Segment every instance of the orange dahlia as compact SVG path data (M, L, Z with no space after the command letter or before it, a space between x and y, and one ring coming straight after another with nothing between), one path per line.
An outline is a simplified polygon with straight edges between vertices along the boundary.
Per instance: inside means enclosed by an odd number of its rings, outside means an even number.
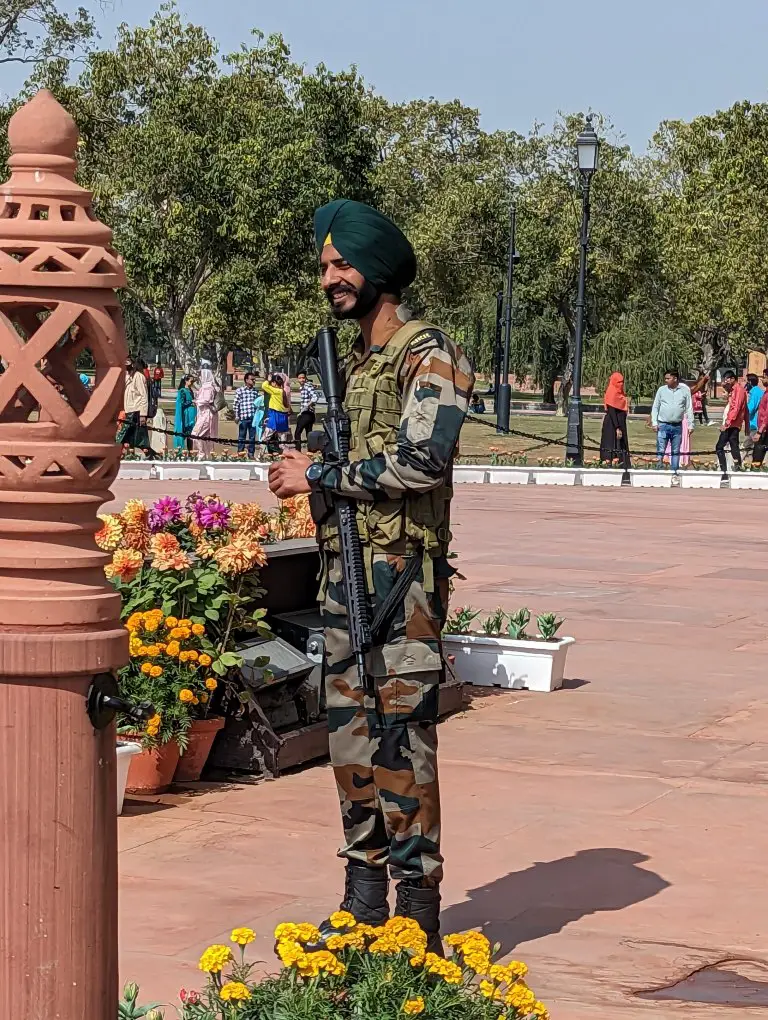
M132 549L116 550L111 563L105 567L105 573L108 578L118 577L125 582L129 582L135 578L143 564L143 555L138 550Z
M123 537L124 529L119 517L117 515L107 514L98 516L102 523L102 527L95 535L95 541L99 548L106 551L114 551L119 545Z
M251 539L245 538L236 538L215 552L214 558L221 572L226 575L235 575L245 573L266 563L266 555L260 543Z

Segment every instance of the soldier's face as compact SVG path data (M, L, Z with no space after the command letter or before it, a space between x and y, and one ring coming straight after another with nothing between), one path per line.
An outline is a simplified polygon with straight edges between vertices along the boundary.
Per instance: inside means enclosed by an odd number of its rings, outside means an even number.
M375 290L358 271L344 259L333 245L326 245L321 252L320 261L320 279L323 290L330 304L334 317L340 320L359 318L370 310L372 297L374 304L378 295Z

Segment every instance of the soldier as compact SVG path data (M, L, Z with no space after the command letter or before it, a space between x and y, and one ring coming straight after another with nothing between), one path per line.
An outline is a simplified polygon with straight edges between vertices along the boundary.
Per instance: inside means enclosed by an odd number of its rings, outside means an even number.
M346 860L346 885L342 907L363 923L380 924L388 918L388 873L397 881L396 914L415 919L428 934L430 950L440 952L439 911L443 859L440 852L440 805L437 762L438 689L444 673L440 637L447 612L449 577L454 572L447 562L452 464L474 381L471 365L457 345L436 326L413 319L400 294L416 276L416 260L411 244L392 221L366 204L337 199L315 213L315 238L320 257L321 284L336 319L357 319L361 331L345 366L347 384L344 405L351 418L350 464L344 469L326 464L319 479L308 483L304 473L312 461L292 450L269 470L269 487L280 498L311 491L311 484L355 500L373 613L414 556L420 560L414 580L367 661L376 692L375 700L364 695L351 657L337 535L332 519L318 531L323 569L320 595L326 632L326 688L331 758L340 797L345 843L338 855ZM334 933L329 921L320 927L325 938Z

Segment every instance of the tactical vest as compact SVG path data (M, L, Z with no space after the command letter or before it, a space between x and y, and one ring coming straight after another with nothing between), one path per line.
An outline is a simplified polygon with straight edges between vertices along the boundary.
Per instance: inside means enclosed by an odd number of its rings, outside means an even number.
M431 331L443 332L425 321L411 320L396 332L381 350L373 352L360 364L351 356L346 366L346 391L344 406L351 420L350 462L370 458L385 451L395 452L402 413L402 396L398 382L413 341ZM434 559L447 554L451 536L449 528L452 464L439 486L427 493L404 493L396 498L373 502L360 500L357 504L357 523L366 562L368 589L373 592L372 562L374 553L423 556L424 588L429 592L434 590ZM338 553L338 534L333 518L319 530L321 547Z

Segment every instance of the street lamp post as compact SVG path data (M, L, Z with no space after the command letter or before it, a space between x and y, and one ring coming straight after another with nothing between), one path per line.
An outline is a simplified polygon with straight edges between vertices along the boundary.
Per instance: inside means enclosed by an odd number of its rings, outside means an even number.
M569 401L566 458L578 467L583 464L583 412L581 394L583 348L586 312L586 291L587 257L589 238L591 175L598 169L600 141L592 125L592 115L586 118L585 126L577 140L578 167L581 180L582 202L582 217L580 241L580 258L577 303L576 332L571 396Z
M509 374L511 341L513 285L514 267L519 261L520 257L516 250L516 206L513 202L510 215L510 234L508 255L506 298L504 321L504 343L503 362L500 385L498 386L496 401L497 433L508 433L509 429L511 398L511 387L508 380Z

